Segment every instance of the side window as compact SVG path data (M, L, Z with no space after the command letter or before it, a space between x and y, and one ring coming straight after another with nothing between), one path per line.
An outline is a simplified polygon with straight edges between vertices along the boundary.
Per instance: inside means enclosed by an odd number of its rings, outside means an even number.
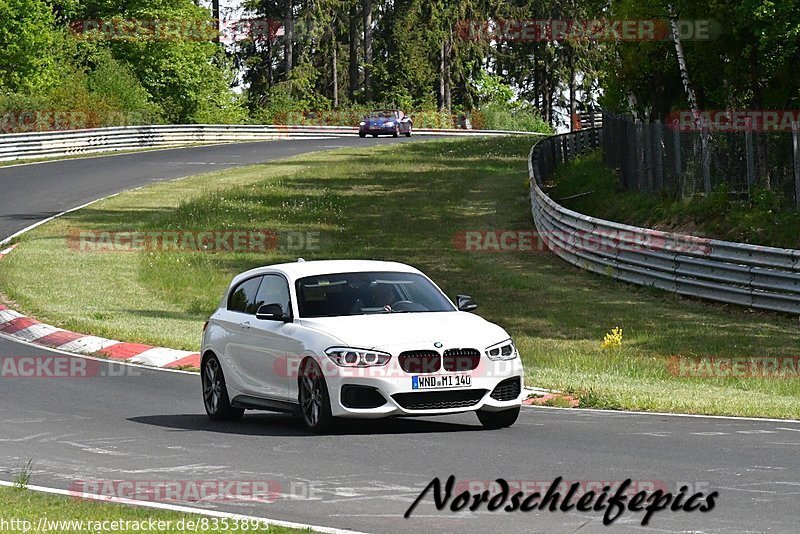
M244 313L255 314L257 307L254 307L256 303L256 297L262 277L256 277L247 280L241 283L232 291L228 301L228 310Z
M256 298L257 307L266 304L280 304L285 313L290 313L290 309L289 305L290 297L288 285L286 281L282 276L276 275L264 275L263 279Z

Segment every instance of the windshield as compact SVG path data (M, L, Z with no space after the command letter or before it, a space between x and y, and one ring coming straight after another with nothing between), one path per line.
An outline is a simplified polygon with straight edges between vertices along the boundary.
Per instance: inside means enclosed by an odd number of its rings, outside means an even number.
M451 302L429 281L423 276L413 273L383 272L360 272L358 273L340 273L300 278L296 283L298 305L300 317L311 318L387 313L438 312L455 311Z
M375 111L371 112L369 116L372 118L393 118L395 114L391 111L387 111L383 110L385 111Z

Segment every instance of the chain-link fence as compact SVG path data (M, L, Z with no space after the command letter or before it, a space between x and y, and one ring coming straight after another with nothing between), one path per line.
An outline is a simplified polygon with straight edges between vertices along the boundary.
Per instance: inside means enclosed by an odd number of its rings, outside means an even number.
M800 208L800 136L796 122L793 131L781 132L708 130L686 131L674 124L646 123L632 118L605 113L603 117L603 151L605 163L618 171L622 185L625 189L677 198L683 198L698 194L707 194L713 191L725 192L734 199L754 200L757 195L763 197L765 192L777 206L795 210Z

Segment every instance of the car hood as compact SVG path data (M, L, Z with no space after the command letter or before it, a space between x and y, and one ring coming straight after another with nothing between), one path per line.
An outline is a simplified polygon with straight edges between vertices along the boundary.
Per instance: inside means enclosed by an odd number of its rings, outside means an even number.
M388 122L393 122L396 120L392 118L366 118L365 121L367 126L381 126Z
M348 346L371 349L381 349L391 352L396 349L405 350L433 348L433 343L441 342L444 348L474 348L480 350L509 338L504 329L474 314L462 312L427 312L425 313L394 313L323 318L299 319L302 325L318 330L343 341Z

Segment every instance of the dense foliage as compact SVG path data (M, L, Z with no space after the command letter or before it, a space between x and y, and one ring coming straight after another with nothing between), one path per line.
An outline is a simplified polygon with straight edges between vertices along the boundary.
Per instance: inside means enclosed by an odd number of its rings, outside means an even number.
M2 130L41 129L42 124L53 126L54 116L66 116L61 125L68 128L86 126L157 122L238 122L247 118L237 96L230 89L234 77L230 61L215 42L179 31L166 38L140 37L125 32L125 21L183 21L184 26L209 24L209 13L189 0L155 1L85 1L47 2L40 0L0 0L0 111L4 112Z
M800 105L800 79L795 74L794 68L800 56L800 0L614 0L611 4L611 15L616 18L667 19L671 4L678 20L712 20L712 38L707 40L684 40L682 44L692 85L696 92L699 109L798 109ZM679 73L674 41L668 40L653 42L627 42L616 46L607 66L603 84L607 94L606 105L617 109L633 111L644 117L663 118L673 109L687 109L688 104Z
M218 0L209 5L191 0L0 0L0 112L86 110L90 125L123 122L212 122L273 121L321 122L320 113L329 112L324 122L334 117L351 117L373 107L396 106L422 118L426 124L541 129L568 123L569 116L598 102L615 111L631 111L643 117L664 118L670 111L689 107L688 87L694 91L699 108L796 109L800 104L800 82L791 68L800 53L800 0L508 0L243 0L244 19L263 23L239 26L239 38L220 42L211 13L220 13ZM668 32L657 40L586 39L572 34L562 38L482 38L470 32L487 21L667 20L671 17L683 20L712 20L715 27L713 39L676 42ZM230 30L236 16L223 10L221 26ZM687 80L682 79L678 58L682 46Z

